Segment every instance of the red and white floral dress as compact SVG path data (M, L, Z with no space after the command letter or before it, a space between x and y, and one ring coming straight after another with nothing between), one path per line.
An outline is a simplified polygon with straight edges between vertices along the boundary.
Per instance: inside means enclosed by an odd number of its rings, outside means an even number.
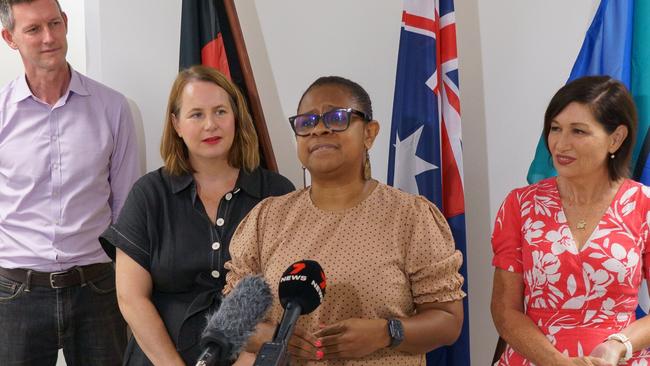
M594 347L635 320L635 311L638 301L638 291L644 277L648 277L650 266L650 254L646 246L649 232L650 214L650 188L631 180L624 180L613 200L589 238L579 251L575 244L563 210L555 178L549 178L532 185L512 191L506 198L497 215L492 238L494 266L512 272L522 273L525 287L524 294L525 312L560 352L573 357L588 355ZM508 346L497 365L533 365ZM628 365L645 366L650 365L650 353L646 350L634 354Z

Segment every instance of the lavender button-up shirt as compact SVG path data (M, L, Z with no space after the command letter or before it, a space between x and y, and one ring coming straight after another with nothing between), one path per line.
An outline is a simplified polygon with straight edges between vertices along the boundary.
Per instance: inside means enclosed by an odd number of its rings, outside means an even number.
M137 141L135 136L132 116L125 97L117 92L72 70L69 88L53 107L36 98L31 92L23 75L0 90L0 268L25 268L41 271L60 271L74 266L110 261L99 244L98 237L116 218L134 181L140 176Z

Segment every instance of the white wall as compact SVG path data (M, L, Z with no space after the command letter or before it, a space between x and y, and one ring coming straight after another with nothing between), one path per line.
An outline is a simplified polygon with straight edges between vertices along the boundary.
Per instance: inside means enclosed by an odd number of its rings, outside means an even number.
M526 175L541 132L544 110L553 93L565 83L599 1L595 0L565 1L561 0L533 1L503 0L488 1L464 0L456 1L460 65L466 204L467 220L471 356L475 364L484 364L482 360L491 359L496 341L496 335L489 310L489 303L492 281L490 234L496 212L505 196L513 188L526 185Z
M481 47L483 62L484 94L486 110L489 171L490 177L490 199L492 207L497 207L510 189L526 184L525 179L542 127L545 108L553 93L563 85L566 81L599 1L595 0L566 1L560 0L532 1L499 0L488 2L479 2L482 42Z
M143 154L141 158L146 164L147 171L159 168L162 164L159 152L160 138L162 134L164 113L170 88L178 70L180 30L181 0L142 0L138 1L120 0L103 1L97 0L86 0L87 12L86 26L88 30L87 53L88 75L123 93L131 102L135 117Z

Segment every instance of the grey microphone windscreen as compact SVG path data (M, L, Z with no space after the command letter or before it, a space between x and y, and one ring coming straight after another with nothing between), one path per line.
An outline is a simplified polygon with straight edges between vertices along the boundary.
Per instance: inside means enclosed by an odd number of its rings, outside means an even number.
M272 295L269 286L261 276L249 276L242 278L231 293L224 298L218 310L209 316L207 325L202 335L201 343L202 347L219 346L222 352L221 356L224 360L235 360L255 330L257 324L261 322L272 303Z

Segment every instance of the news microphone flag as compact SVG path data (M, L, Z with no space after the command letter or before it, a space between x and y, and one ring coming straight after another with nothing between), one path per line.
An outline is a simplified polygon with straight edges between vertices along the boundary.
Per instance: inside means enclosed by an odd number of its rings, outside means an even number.
M456 39L456 26L453 0L404 0L389 151L388 184L407 192L423 195L439 207L447 219L458 248L467 259L466 251L461 130L458 63ZM469 328L468 303L465 297L464 302L465 319L460 337L453 346L442 347L427 354L427 365L470 365ZM467 268L464 260L460 271L466 279L462 289L467 293Z
M650 50L647 46L650 41L650 1L618 0L602 0L587 32L582 46L572 70L568 82L583 76L594 75L608 75L623 82L630 90L635 100L639 115L636 144L632 156L631 169L634 179L646 185L650 185L650 160L647 156L650 152L650 138L648 134L650 123ZM556 174L551 158L542 136L539 141L534 159L528 171L528 182L533 183ZM647 285L644 278L639 294L639 306L637 310L637 318L647 315L650 308L650 297L647 290Z

